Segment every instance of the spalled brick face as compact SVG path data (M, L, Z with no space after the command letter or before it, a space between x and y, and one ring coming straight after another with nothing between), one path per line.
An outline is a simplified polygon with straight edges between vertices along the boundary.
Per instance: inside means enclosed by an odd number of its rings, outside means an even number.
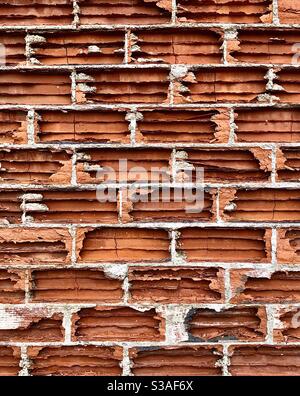
M4 0L0 7L0 375L9 376L145 376L193 375L197 376L300 375L300 70L300 7L297 0Z

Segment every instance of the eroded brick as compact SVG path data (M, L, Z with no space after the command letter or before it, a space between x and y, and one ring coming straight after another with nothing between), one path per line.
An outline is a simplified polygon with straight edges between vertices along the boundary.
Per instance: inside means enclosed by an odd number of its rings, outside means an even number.
M125 35L121 32L94 32L91 34L88 32L58 32L54 33L42 33L43 40L35 42L31 46L34 52L33 57L40 63L44 65L60 65L67 64L71 65L90 64L119 64L123 63L124 55L124 43Z
M300 372L299 361L299 347L295 346L291 347L283 346L229 346L230 362L231 362L229 370L230 374L236 376L294 376L294 375L298 376Z
M224 277L223 270L216 268L175 267L163 267L159 268L153 267L129 267L130 301L144 303L154 302L162 304L179 303L191 303L222 302L224 293Z
M238 142L268 142L295 143L300 142L300 112L298 108L280 109L263 108L265 109L239 109L235 111L236 115L235 121L237 128L235 132Z
M37 138L39 142L43 143L52 142L93 142L104 143L108 142L117 143L121 142L126 143L130 141L129 137L128 122L125 121L125 113L117 111L86 111L70 112L48 111L39 111L40 119L38 125Z
M221 351L218 346L212 346L208 347L204 346L199 346L195 347L157 347L133 348L129 350L130 356L132 363L132 371L135 376L168 376L172 375L177 376L189 376L193 375L198 376L204 375L208 376L217 375L221 375L221 368L217 363L222 355Z
M20 105L33 104L56 105L71 104L71 83L70 76L65 73L57 73L49 72L46 74L30 71L25 71L21 73L10 71L0 71L0 104L16 104Z
M190 64L208 64L221 63L220 34L214 31L202 30L174 30L168 29L167 31L163 30L157 31L135 31L130 37L130 43L133 49L130 53L131 61L139 64L144 63L151 63Z
M47 229L37 228L39 229L27 228L12 229L0 228L0 263L12 266L19 263L32 264L51 264L55 263L60 264L66 264L70 262L71 250L71 237L68 230L56 228Z
M200 341L219 342L231 340L236 341L262 341L265 339L267 330L267 321L266 312L264 307L242 307L223 309L219 311L211 309L192 309L189 313L186 321L187 331L194 342Z
M116 3L112 0L79 0L80 10L80 19L82 24L151 24L168 23L171 19L171 6L172 8L171 0L162 1L156 0L122 0Z
M222 217L228 221L249 221L260 222L264 221L277 222L283 221L292 222L300 219L300 197L299 190L293 189L280 189L266 189L246 190L242 189L238 190L221 190L221 202L220 206L223 213Z
M71 180L71 168L72 164L71 161L72 155L66 151L54 150L39 150L23 149L21 150L8 149L0 151L0 161L1 165L0 172L0 183L25 184L70 184Z
M79 346L59 346L57 347L28 347L28 353L30 360L30 375L37 376L43 376L47 375L56 376L104 376L114 376L122 374L120 365L122 358L122 348L118 347Z
M162 110L156 111L144 111L142 114L142 119L138 121L137 140L147 143L159 143L157 142L167 143L172 142L177 143L220 143L228 141L230 128L228 111L224 110L217 111L215 110Z
M73 20L73 16L72 13L73 9L71 0L55 0L50 2L49 0L35 0L31 1L27 0L5 0L1 2L0 9L0 25L52 25L71 24Z
M107 276L103 270L83 269L78 269L60 270L36 270L31 272L31 291L32 301L37 302L59 302L63 303L68 302L119 302L123 296L122 281Z
M79 256L79 262L127 262L168 261L170 258L169 246L170 242L168 232L163 230L155 230L139 228L122 228L118 229L108 228L100 228L92 230L83 230L83 234L80 235L78 230L78 240L77 249Z
M278 0L279 16L280 22L283 23L299 23L300 5L296 2L293 0Z
M257 0L253 1L249 0L240 0L236 1L228 0L180 0L178 3L178 20L181 22L195 22L228 23L251 23L272 22L272 17L271 13L272 7L272 0Z
M0 302L3 303L11 304L24 302L25 294L25 273L21 271L15 270L10 270L0 269Z
M101 72L97 72L90 70L86 72L90 77L79 75L77 79L77 103L83 104L88 103L139 103L160 104L167 101L169 84L167 70L156 68L158 69L134 69L104 70Z
M300 273L292 271L288 272L278 271L273 273L266 271L248 270L231 270L232 293L232 297L231 301L234 303L253 303L257 302L266 303L298 303L300 300L300 293L299 289L300 281Z
M197 261L228 262L270 262L271 258L271 229L250 229L222 228L185 228L180 230L180 236L178 246L180 250L189 262Z
M0 349L0 375L3 376L17 376L20 370L20 365L21 353L20 348L14 347L5 346L1 346Z
M11 308L1 308L0 311L1 320L0 327L0 338L1 342L10 342L14 341L25 342L29 341L38 342L64 341L63 316L62 314L51 309L45 308L23 308L13 307Z
M82 309L73 317L74 329L73 336L74 340L89 341L163 341L165 329L165 320L153 309L142 311L128 307L99 307Z

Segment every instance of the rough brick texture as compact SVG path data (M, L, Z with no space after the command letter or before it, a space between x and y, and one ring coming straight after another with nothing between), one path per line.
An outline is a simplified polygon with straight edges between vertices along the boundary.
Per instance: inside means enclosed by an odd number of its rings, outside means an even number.
M0 2L0 348L0 376L169 375L223 376L260 375L300 375L300 0L5 0ZM125 168L120 166L119 160L127 161ZM181 186L187 182L183 195Z

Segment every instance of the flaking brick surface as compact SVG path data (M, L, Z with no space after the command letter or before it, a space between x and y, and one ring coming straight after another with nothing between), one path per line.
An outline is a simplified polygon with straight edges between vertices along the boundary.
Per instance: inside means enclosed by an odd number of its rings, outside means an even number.
M0 376L217 376L300 375L300 7L297 0L2 0L0 4Z

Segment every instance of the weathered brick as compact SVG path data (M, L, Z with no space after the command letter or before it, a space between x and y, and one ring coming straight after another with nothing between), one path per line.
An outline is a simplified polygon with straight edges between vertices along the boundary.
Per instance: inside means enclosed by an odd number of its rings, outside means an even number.
M300 258L299 244L300 228L290 228L288 229L281 229L277 231L277 258L279 263L284 264L300 264Z
M194 376L203 376L221 375L221 369L217 362L222 356L221 349L217 346L211 346L209 347L203 346L193 347L159 347L133 348L129 350L132 363L132 371L134 375L139 376Z
M169 246L170 242L168 232L163 230L154 230L141 228L137 229L133 228L98 228L100 229L83 230L81 234L78 233L77 250L79 255L78 259L80 263L85 262L149 262L157 262L168 261L170 258Z
M133 69L105 70L98 72L91 70L86 71L87 76L78 75L77 80L77 103L81 104L88 103L110 103L114 104L134 103L157 104L161 104L167 101L169 84L167 69Z
M272 0L257 0L253 1L249 0L240 0L236 1L228 0L178 0L178 20L181 22L204 22L227 23L248 23L271 22L272 20L271 10L272 4Z
M24 149L20 150L8 149L0 150L0 160L1 164L0 175L0 183L23 184L70 184L71 180L71 161L72 155L66 151L56 150L40 150Z
M57 32L55 33L41 33L44 40L33 42L31 46L34 51L33 57L43 65L58 65L71 64L75 65L86 64L119 64L123 63L124 55L124 43L125 35L121 32L93 32L92 36L89 32Z
M238 37L230 43L231 51L229 48L229 55L234 58L229 59L233 62L255 63L260 64L291 64L295 58L294 56L297 51L295 44L300 42L300 34L298 29L279 29L275 30L263 29L246 29L238 32Z
M273 222L288 221L286 222L298 221L300 218L300 192L296 189L280 189L260 189L246 190L242 189L236 190L221 190L221 204L220 206L223 213L223 219L229 221L247 221L262 222L266 221Z
M0 25L55 25L59 24L60 25L71 24L73 18L72 11L73 9L71 0L55 0L50 2L49 0L35 0L31 1L27 0L15 0L11 1L5 0L1 2L0 9Z
M17 270L12 270L0 269L0 303L9 304L19 303L24 302L25 294L25 273L21 271Z
M20 348L14 347L4 346L0 346L0 375L3 376L16 376L20 370L20 366L19 365L21 357L21 353Z
M277 342L298 342L300 338L300 307L290 307L286 306L284 307L278 308L276 313L273 332L274 334L274 340Z
M137 140L146 143L182 143L222 143L228 141L230 128L228 111L224 110L183 110L174 110L144 111L142 114L142 119L138 121Z
M93 142L104 143L108 142L119 143L117 142L130 143L129 135L128 124L125 120L125 113L117 111L89 111L71 112L49 111L39 111L40 119L38 123L37 138L39 143L58 142L79 142L77 143Z
M271 258L271 229L250 229L222 228L185 228L180 230L180 236L178 246L181 252L186 258L186 260L191 262L195 261L228 262L270 262Z
M63 223L61 224L70 223L118 223L118 218L117 199L113 202L99 202L96 190L78 191L75 189L69 189L67 190L39 190L38 193L41 197L38 203L41 207L31 207L31 202L29 197L26 201L28 206L26 210L26 215L35 223Z
M1 95L0 100L0 104L17 104L21 105L32 104L32 105L36 104L51 105L51 104L62 105L71 104L71 83L70 76L65 73L56 73L50 72L46 74L36 72L28 71L20 73L11 71L0 71L0 91Z
M297 182L300 180L299 167L300 149L298 148L288 148L282 147L277 150L277 177L279 181L293 182Z
M36 342L64 341L63 316L62 314L53 310L45 308L24 308L14 307L12 308L0 308L1 321L0 326L0 338L1 342L9 342L14 341L25 342L29 341Z
M221 63L222 54L220 48L220 34L214 31L190 29L188 30L173 30L169 29L160 31L135 31L130 37L130 44L139 48L133 47L134 51L130 51L130 57L131 61L140 64L150 62L155 63L186 64L208 64Z
M241 306L227 309L223 309L219 311L211 309L192 309L188 314L186 320L186 324L189 335L192 340L196 342L200 341L219 342L231 340L236 341L264 341L267 330L267 321L266 312L264 307L245 307Z
M0 228L0 263L11 267L15 264L21 263L30 264L51 264L55 263L60 264L65 264L70 263L71 249L71 237L68 230L63 229L25 228L14 229Z
M292 271L288 272L278 271L273 273L266 271L261 271L244 269L242 270L231 270L232 293L232 297L231 301L234 303L253 303L257 302L266 303L299 303L300 299L299 284L300 286L300 273Z
M230 149L226 148L218 149L188 149L184 151L185 155L184 162L194 168L192 176L194 182L196 178L196 169L203 168L203 176L205 182L225 183L236 182L249 182L266 181L270 179L271 170L272 166L271 161L271 151L259 148L247 149ZM181 152L178 154L182 156ZM182 172L184 176L184 170Z
M168 23L171 19L171 6L172 8L171 0L167 0L162 2L158 0L122 0L116 3L112 0L79 0L80 10L80 19L82 24L144 24L151 24Z
M257 142L261 143L265 142L284 143L296 143L300 142L300 112L298 108L282 109L278 108L274 109L270 108L265 108L261 109L239 109L235 111L236 115L235 121L237 128L235 132L238 142Z
M171 150L164 149L157 151L157 149L104 149L92 150L88 150L78 151L77 172L77 179L79 183L91 183L95 184L106 183L126 182L131 183L136 181L153 183L162 182L170 182L170 174Z
M121 300L123 294L122 283L119 279L115 279L107 275L104 271L96 269L78 269L58 270L34 270L31 274L31 291L32 301L37 302L59 302L63 303L68 302L117 302Z
M230 360L231 362L229 371L231 375L238 376L298 376L300 372L299 361L299 347L295 346L291 347L285 346L232 346L229 348Z
M67 346L49 347L32 347L28 348L28 354L30 358L30 374L34 376L43 376L47 375L56 376L107 376L120 375L121 373L122 348L118 347L79 346Z
M222 302L224 294L224 278L223 269L213 268L177 267L129 267L130 301L134 302L145 303L154 302L162 304L179 303L195 303Z
M0 111L0 143L3 144L3 143L20 144L27 143L27 126L26 113L19 111Z
M211 221L215 219L214 207L215 195L215 190L208 192L201 188L177 187L173 188L172 186L163 188L145 187L141 187L132 192L123 190L122 209L122 221L127 222L133 221L150 222L156 221L161 222L186 221Z
M128 307L103 307L99 306L95 308L88 308L80 310L73 318L74 327L72 339L82 341L164 341L165 321L154 309L143 311Z
M22 65L26 61L25 50L25 33L19 33L1 34L0 32L0 42L4 49L4 53L3 55L1 51L1 57L4 55L6 60L3 60L7 66L13 66ZM1 20L1 9L2 3L0 6L0 22Z
M293 0L278 0L279 14L279 18L281 23L299 23L300 5L296 2Z
M265 78L266 70L259 68L236 68L232 69L228 68L202 68L193 72L193 77L183 77L179 83L175 87L175 103L200 103L205 102L209 103L224 102L254 102L258 100L259 95L265 93L266 87L266 83Z

